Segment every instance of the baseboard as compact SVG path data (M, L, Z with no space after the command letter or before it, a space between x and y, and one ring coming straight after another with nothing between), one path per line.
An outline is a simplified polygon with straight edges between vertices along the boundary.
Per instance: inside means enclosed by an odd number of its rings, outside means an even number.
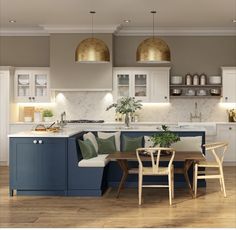
M236 162L223 162L223 166L227 166L225 167L230 166L236 166Z
M0 161L0 166L8 166L8 162L6 161Z

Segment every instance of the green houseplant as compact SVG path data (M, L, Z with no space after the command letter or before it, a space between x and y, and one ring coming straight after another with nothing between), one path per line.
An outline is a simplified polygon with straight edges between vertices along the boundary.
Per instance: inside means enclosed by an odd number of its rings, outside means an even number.
M153 143L153 147L157 146L169 148L173 142L174 143L180 141L180 137L174 133L170 131L166 125L162 125L162 128L163 132L159 133L154 135L150 138Z
M141 100L135 100L135 98L133 97L121 97L117 102L112 104L106 108L106 111L110 110L111 108L115 108L116 113L120 113L125 115L125 121L126 127L129 127L130 123L130 114L132 114L136 111L142 108Z
M50 122L53 116L53 112L51 110L47 109L43 111L43 117L45 122Z

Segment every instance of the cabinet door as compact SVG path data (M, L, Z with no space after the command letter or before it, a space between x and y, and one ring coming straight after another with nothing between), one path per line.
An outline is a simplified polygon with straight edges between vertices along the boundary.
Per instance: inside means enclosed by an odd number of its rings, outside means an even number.
M66 152L66 141L63 139L49 138L45 138L38 141L43 144L38 144L40 162L39 163L39 184L41 188L53 190L64 190L66 185L66 167L67 163Z
M35 100L35 102L46 102L50 101L49 88L49 75L48 71L34 71L32 75L33 79L33 93Z
M37 188L37 186L39 182L39 173L38 166L39 160L38 149L37 145L33 144L33 139L29 138L17 138L12 139L11 137L10 152L10 166L11 184L12 182L14 188L21 189L32 189Z
M159 103L164 103L169 102L169 70L170 69L166 70L150 71L150 102Z
M220 141L225 141L229 143L228 149L226 153L225 154L224 161L227 162L236 162L236 126L234 125L217 125L217 140Z
M222 74L223 76L223 96L222 101L225 102L232 103L236 103L236 68L234 69L230 69L224 70L224 68Z
M136 71L134 71L132 75L132 79L131 84L132 88L131 93L132 96L139 100L142 100L142 102L149 102L149 79L148 72Z
M125 96L131 96L131 73L129 71L125 71L126 70L122 71L116 71L114 74L114 87L116 94L116 98L118 99Z
M11 138L10 153L10 172L11 186L13 189L26 190L66 190L66 170L67 160L66 139L60 138ZM37 140L37 144L33 143Z
M32 73L31 71L23 70L16 70L15 73L15 85L14 83L15 89L15 98L16 102L30 102L32 98L33 91L32 86Z

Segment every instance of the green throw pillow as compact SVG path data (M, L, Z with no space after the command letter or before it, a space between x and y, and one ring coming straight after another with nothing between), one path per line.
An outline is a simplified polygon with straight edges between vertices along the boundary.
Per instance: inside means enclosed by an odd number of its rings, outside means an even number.
M96 151L93 144L92 143L89 139L87 139L83 141L82 140L78 140L80 148L83 158L84 159L90 159L96 157L97 155Z
M115 138L115 136L110 136L112 137L106 138L108 139L96 138L98 145L98 154L108 154L116 151Z
M128 151L126 152L133 151L131 152L136 151L137 148L141 148L142 146L142 144L143 136L139 137L129 137L124 135L123 138L123 151Z

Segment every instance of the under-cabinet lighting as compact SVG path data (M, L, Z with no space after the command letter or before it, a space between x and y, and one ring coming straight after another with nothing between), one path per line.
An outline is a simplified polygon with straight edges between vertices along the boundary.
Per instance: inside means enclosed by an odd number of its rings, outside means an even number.
M40 103L34 102L36 103L32 102L28 102L30 103L25 102L23 103L17 103L18 106L37 106L50 107L55 106L55 103L54 102L50 103Z
M231 108L236 108L236 103L228 103L220 102L219 105L220 107L228 109Z
M107 103L113 103L113 97L112 93L106 93L106 95L104 97L104 101Z
M236 23L236 19L233 19L232 22L235 23Z
M16 20L9 20L9 23L16 23Z
M157 103L151 102L142 102L141 105L142 103L145 107L146 105L150 106L148 105L153 106L169 106L172 104L168 102Z

